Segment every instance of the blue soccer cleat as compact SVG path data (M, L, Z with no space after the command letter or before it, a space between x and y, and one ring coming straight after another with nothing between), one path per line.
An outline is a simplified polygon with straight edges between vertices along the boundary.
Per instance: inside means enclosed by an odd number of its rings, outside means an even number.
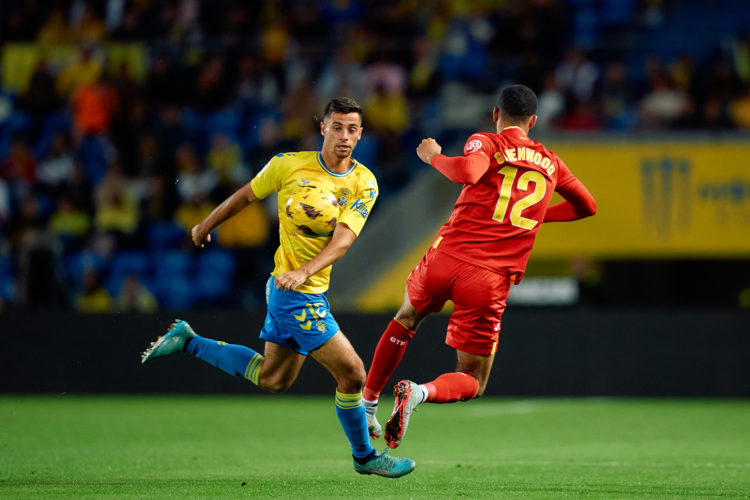
M366 464L360 464L354 461L354 467L355 471L361 474L372 475L377 475L390 478L397 478L405 475L413 471L416 465L414 460L406 458L393 457L388 454L388 450L384 450L382 453L376 453Z
M197 335L186 321L177 319L172 323L166 334L157 338L141 355L141 362L144 364L156 358L171 355L183 351L186 341L190 338Z

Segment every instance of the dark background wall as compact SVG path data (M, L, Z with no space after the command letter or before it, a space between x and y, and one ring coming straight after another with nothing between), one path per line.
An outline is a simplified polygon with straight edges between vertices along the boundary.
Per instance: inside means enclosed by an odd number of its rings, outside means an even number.
M516 308L506 312L499 351L485 395L562 396L695 396L750 397L750 316L747 312L686 309L631 310L539 309ZM9 311L0 316L0 393L158 393L189 392L256 393L261 390L184 354L141 366L139 353L158 335L164 332L173 317L165 315L86 315L63 313ZM455 367L455 352L443 343L448 316L438 315L427 319L411 343L392 381L406 377L422 383ZM263 315L238 312L202 312L183 315L204 336L244 344L262 351L262 343L257 337ZM391 315L337 314L337 319L368 367L375 345ZM290 392L300 394L331 394L335 386L332 378L310 358Z

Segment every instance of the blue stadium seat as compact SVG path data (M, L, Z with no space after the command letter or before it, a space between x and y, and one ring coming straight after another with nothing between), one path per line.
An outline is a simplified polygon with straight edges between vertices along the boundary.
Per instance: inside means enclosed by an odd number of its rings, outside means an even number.
M148 232L147 237L148 241L148 245L151 250L164 250L177 247L189 237L185 230L174 222L169 220L153 222L148 228Z
M198 286L193 277L193 260L189 253L178 250L169 250L165 251L157 251L152 254L151 263L153 267L153 289L162 308L172 311L182 311L188 309L194 305L196 300L195 290Z
M197 264L196 285L196 289L199 299L206 301L219 301L227 298L231 295L233 290L234 274L236 267L236 260L234 255L230 252L219 249L211 249L200 254Z
M67 282L74 287L78 287L82 284L85 271L91 269L101 273L108 263L102 256L90 250L86 249L81 251L77 251L69 254L64 257L62 262L63 272Z
M149 265L147 256L145 252L137 251L120 251L113 256L111 263L109 275L107 282L107 288L112 295L116 295L119 293L123 280L129 275L137 276L142 282L149 282Z

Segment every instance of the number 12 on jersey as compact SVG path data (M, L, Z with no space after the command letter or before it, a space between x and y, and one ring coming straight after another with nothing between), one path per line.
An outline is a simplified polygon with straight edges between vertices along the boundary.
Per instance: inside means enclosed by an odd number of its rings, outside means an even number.
M522 211L539 202L545 197L547 186L544 175L534 170L528 170L518 177L516 188L522 191L529 191L529 183L534 183L533 192L515 202L510 208L509 221L514 226L529 230L533 229L539 221L521 216ZM503 176L498 201L492 218L501 223L505 221L518 171L518 167L506 166L497 171Z

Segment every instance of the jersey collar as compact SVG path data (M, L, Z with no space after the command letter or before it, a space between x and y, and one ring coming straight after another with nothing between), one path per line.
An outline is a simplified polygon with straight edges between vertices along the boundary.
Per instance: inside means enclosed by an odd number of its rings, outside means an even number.
M324 171L330 175L337 177L342 177L346 176L358 165L358 161L351 157L352 163L349 169L342 173L335 172L330 169L326 166L322 156L321 152L317 152L316 158L319 164Z
M512 129L517 129L522 137L528 139L528 137L524 131L518 126L509 126L502 129L502 131L504 131Z

